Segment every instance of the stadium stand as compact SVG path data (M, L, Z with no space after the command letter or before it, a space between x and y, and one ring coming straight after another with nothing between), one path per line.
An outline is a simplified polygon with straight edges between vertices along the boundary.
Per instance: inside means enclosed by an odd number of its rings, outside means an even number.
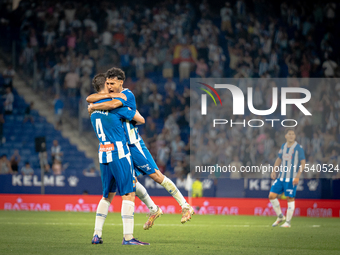
M7 155L7 159L11 157L15 150L19 150L19 154L21 158L19 165L19 171L25 162L29 162L34 170L36 175L40 173L40 164L39 155L35 147L35 139L37 136L46 138L46 149L48 156L49 165L52 166L51 157L51 149L53 140L58 140L63 152L62 164L65 168L63 173L74 174L79 174L91 164L93 164L93 160L86 157L84 153L79 151L76 146L70 144L69 140L63 137L60 131L56 130L52 124L47 122L45 118L40 116L36 110L31 110L31 114L33 118L33 123L29 122L24 122L25 117L24 112L27 106L28 106L20 95L19 96L15 89L13 92L14 98L13 114L4 116L5 123L3 125L3 136L6 138L4 144L3 142L0 148L0 155ZM47 173L53 174L52 169Z
M169 0L154 4L150 8L147 1L143 4L117 6L108 2L95 3L74 1L63 4L57 1L46 1L38 4L30 1L21 1L19 7L13 12L6 8L1 8L4 19L1 28L1 35L9 40L2 41L3 50L9 52L14 48L16 67L21 75L35 78L30 85L43 89L51 99L58 93L65 103L65 110L85 124L83 129L90 129L84 96L92 92L90 80L95 73L102 72L113 66L121 67L131 79L126 82L127 87L134 89L138 107L146 118L150 116L156 127L146 135L147 126L141 128L141 132L145 138L156 137L156 139L146 139L153 156L157 159L160 146L163 142L170 152L165 170L172 176L178 161L188 161L189 149L183 149L182 155L174 154L171 149L171 141L178 135L188 145L188 111L189 101L185 88L189 88L188 74L192 77L249 77L253 78L288 77L339 77L339 33L339 17L336 11L340 6L330 1L323 4L302 4L302 2L242 1L219 2L213 5L204 0L202 2ZM331 122L330 126L315 126L307 136L305 143L322 148L318 155L308 154L320 163L332 158L339 163L340 157L331 156L333 148L339 154L339 121L338 111L322 116L326 122ZM320 107L339 109L340 87L338 82L332 89L323 92L324 98L320 98ZM274 130L270 137L265 138L258 133L257 140L262 144L269 138L268 144L272 144L271 150L276 152L279 142L276 136L281 130ZM149 95L155 90L162 98L162 104L155 106L149 99ZM263 159L261 146L254 146L251 157L256 158L256 163ZM233 152L238 152L239 160L245 163L245 146L234 148ZM174 94L164 87L168 77L173 78L175 86ZM258 94L259 105L267 106L265 90ZM67 74L76 72L69 84L64 81ZM273 155L266 160L272 164ZM327 103L330 99L335 103L331 106ZM234 155L225 155L231 160ZM323 142L334 139L332 143ZM208 70L204 70L207 63Z

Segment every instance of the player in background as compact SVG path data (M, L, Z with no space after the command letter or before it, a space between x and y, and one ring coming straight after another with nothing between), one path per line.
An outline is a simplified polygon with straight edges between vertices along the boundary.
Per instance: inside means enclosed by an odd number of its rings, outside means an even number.
M189 205L174 183L160 172L155 162L141 137L138 132L138 129L133 122L126 121L123 123L136 172L136 176L141 175L148 175L156 182L163 186L176 200L182 208L182 214L181 223L184 223L191 219L191 217L194 212L193 208ZM120 106L127 106L136 111L136 102L133 93L128 89L124 89L123 85L125 78L125 74L120 68L110 68L106 74L106 82L110 92L118 93L122 93L126 95L127 99L126 101L120 98L117 99L122 103L118 104L115 102L108 102L97 104L89 105L89 111L96 110L110 110ZM155 220L162 214L162 210L158 207L155 208L155 204L149 196L145 188L137 181L136 188L136 196L147 205L150 211L150 216L148 220L144 225L144 230L151 228ZM92 94L86 99L90 103L105 99L112 98L112 94Z
M295 198L297 186L299 182L299 179L305 167L306 160L304 151L301 145L300 145L295 141L296 137L294 129L287 129L285 132L286 143L283 144L278 154L278 157L275 162L273 171L271 174L271 178L274 179L276 178L276 173L277 169L281 166L279 175L273 184L270 191L269 195L269 199L278 217L276 221L271 225L274 227L279 225L282 221L287 220L281 227L291 227L291 220L294 212L295 206ZM287 217L283 216L278 199L277 200L278 194L284 193L287 198L288 207L287 211L286 216Z
M121 213L123 224L123 245L148 245L150 244L141 242L133 238L134 218L135 184L134 170L132 166L132 161L121 120L122 119L134 120L140 123L145 123L144 118L138 112L127 107L123 107L110 111L94 111L91 115L91 122L99 141L99 146L98 150L103 192L103 197L100 201L97 208L95 224L95 230L93 235L92 244L102 244L102 228L108 213L108 209L117 189L122 197L122 202ZM107 88L105 85L105 78L104 74L99 74L94 77L92 84L98 93L108 93Z

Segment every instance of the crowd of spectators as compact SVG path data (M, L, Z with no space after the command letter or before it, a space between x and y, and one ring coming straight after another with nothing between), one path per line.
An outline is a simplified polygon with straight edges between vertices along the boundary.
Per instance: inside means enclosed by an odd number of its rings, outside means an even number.
M338 178L340 174L336 169L340 167L340 124L339 120L340 104L340 79L316 79L304 80L292 77L286 85L286 79L256 79L248 80L248 86L259 88L263 93L256 94L256 89L251 96L245 89L244 85L240 81L239 85L246 97L253 97L253 104L256 109L264 110L272 108L272 88L286 86L294 88L299 87L307 88L311 93L311 100L303 105L312 116L304 114L299 108L292 104L286 106L286 118L282 116L280 103L272 115L258 116L246 111L244 116L240 115L233 115L233 101L232 96L229 92L218 91L224 107L216 107L213 102L209 109L214 109L205 116L201 115L200 93L192 93L191 114L191 120L194 125L191 132L191 165L196 166L213 166L217 164L221 166L235 166L238 172L229 172L223 176L233 178L250 177L257 178L270 178L270 171L258 172L243 172L239 171L242 166L273 166L282 144L285 143L284 128L281 121L285 119L292 119L296 121L284 121L284 125L292 126L296 124L295 131L297 141L304 149L309 171L303 174L303 178ZM217 125L213 129L212 124L214 119L226 119L229 123L222 125ZM320 167L324 164L327 165L328 172ZM262 125L262 127L249 127ZM236 84L235 80L230 84ZM293 94L296 99L297 94ZM277 120L272 122L267 120Z
M144 115L148 116L143 136L163 172L170 170L180 177L189 172L189 109L190 103L187 77L233 77L237 78L304 77L339 77L339 32L338 4L329 1L312 4L306 1L288 1L275 3L267 0L239 0L213 5L206 0L200 2L175 0L168 0L157 3L136 4L122 3L118 5L108 1L76 1L70 2L46 1L36 2L23 0L14 12L5 3L2 9L3 24L9 24L12 37L16 39L20 66L25 74L33 77L37 87L56 99L56 122L61 125L61 114L65 105L65 110L71 111L79 106L86 108L85 98L92 90L91 79L97 72L104 72L112 66L122 67L128 78L124 85L134 91L138 107L148 106ZM339 115L339 84L330 89L317 89L321 96L318 100L320 108L313 110L324 113L319 122L312 126L307 120L297 135L305 138L311 160L325 160L331 154L338 153ZM274 129L270 132L247 134L249 138L256 137L256 141L244 140L241 145L231 141L226 149L221 151L220 158L227 158L237 165L241 161L255 164L264 159L271 163L278 144L278 130ZM255 104L260 107L269 105L270 87L255 87ZM151 77L162 77L167 79L166 83L154 83ZM165 124L161 132L157 132L158 120ZM184 93L178 94L179 86L184 86ZM312 152L321 148L320 155ZM82 116L86 116L86 111L80 111ZM173 77L179 78L179 82L174 82Z
M49 151L43 149L39 154L39 162L40 166L45 172L45 174L49 174L58 175L63 174L65 169L68 167L68 163L62 165L62 159L63 153L60 145L59 145L57 140L53 140L53 145ZM29 175L33 175L35 172L31 165L29 161L22 162L20 154L17 148L10 157L9 159L6 154L1 155L0 160L0 174L16 174ZM40 169L36 168L36 173L40 173Z

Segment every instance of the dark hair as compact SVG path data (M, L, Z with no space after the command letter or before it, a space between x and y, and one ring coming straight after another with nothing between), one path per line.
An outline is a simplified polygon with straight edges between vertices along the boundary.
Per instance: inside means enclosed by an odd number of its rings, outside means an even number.
M95 90L98 92L104 89L105 87L105 80L106 82L105 74L101 73L100 73L96 75L95 76L92 81L92 84Z
M107 79L111 79L117 77L118 80L122 80L125 81L125 73L122 69L113 67L114 68L109 69L105 74L105 76Z
M295 134L295 130L292 128L288 128L285 130L285 134L286 134L290 131L293 131Z

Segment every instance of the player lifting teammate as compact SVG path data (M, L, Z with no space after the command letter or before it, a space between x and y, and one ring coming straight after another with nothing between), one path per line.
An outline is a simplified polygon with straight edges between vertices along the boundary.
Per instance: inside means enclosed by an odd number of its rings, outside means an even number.
M194 212L193 208L188 204L183 196L174 183L160 172L148 149L146 147L144 142L138 133L138 129L134 123L126 120L123 123L136 173L136 176L141 175L148 175L156 182L163 186L176 200L182 208L182 216L181 223L184 223L191 219L191 217ZM112 94L96 94L90 95L86 100L91 103L104 99L110 99L117 96L116 92L126 95L127 99L118 98L109 102L89 105L89 111L98 110L110 110L122 106L127 106L136 111L136 102L133 93L128 89L124 89L123 85L125 78L125 74L120 68L110 68L106 74L106 81L109 91L114 93ZM158 207L157 207L149 196L145 188L137 181L136 188L136 196L147 205L150 211L150 216L144 227L145 230L151 228L155 220L162 214L162 210Z
M103 243L102 236L102 230L105 219L108 213L109 206L115 194L117 188L122 198L122 204L121 213L123 224L123 245L148 245L150 244L141 242L133 238L134 219L135 183L134 173L129 148L126 144L126 139L124 130L121 124L122 119L133 120L140 123L145 123L144 118L135 110L126 107L122 107L111 111L94 111L91 115L91 122L99 142L99 146L98 150L103 192L103 197L100 201L97 208L95 224L95 229L92 241L92 244L99 244ZM107 93L107 88L105 85L105 75L99 74L93 78L93 85L97 92L102 93Z

